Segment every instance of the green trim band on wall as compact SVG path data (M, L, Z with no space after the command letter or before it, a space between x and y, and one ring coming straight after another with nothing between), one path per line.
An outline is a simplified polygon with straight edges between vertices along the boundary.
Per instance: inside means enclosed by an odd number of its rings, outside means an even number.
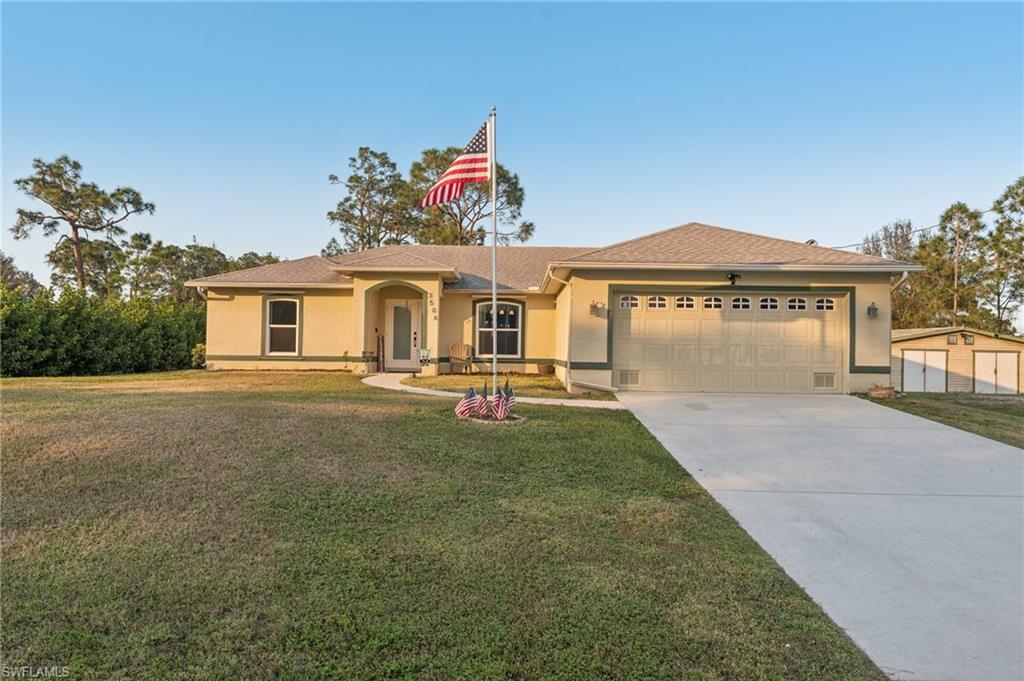
M290 356L268 355L206 355L207 361L259 361L264 362L277 361L296 362L294 361L317 362L331 362L357 364L373 364L374 362L364 360L360 358L348 358L332 356Z
M613 326L612 319L613 301L616 295L624 292L651 293L665 293L675 291L710 291L719 292L728 290L741 292L806 292L847 294L849 303L849 353L848 374L889 374L891 368L887 365L856 365L856 287L827 285L815 286L749 286L726 284L698 285L648 285L608 284L607 308L608 312L607 323L606 362L571 362L571 368L578 369L611 370L613 361Z

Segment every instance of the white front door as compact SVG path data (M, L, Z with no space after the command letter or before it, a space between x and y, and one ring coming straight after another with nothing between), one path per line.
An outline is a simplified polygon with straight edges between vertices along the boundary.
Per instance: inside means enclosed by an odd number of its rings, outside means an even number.
M421 300L389 300L385 304L386 321L385 326L385 370L419 370L421 305Z
M908 350L903 353L903 392L946 392L947 353L942 351Z
M1019 389L1018 383L1019 373L1019 353L1003 352L975 352L975 392L991 394L1017 394Z

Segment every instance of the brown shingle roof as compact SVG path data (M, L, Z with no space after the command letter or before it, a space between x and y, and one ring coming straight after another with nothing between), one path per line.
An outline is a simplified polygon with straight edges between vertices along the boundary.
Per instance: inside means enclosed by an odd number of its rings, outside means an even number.
M491 248L486 246L403 245L396 245L330 258L333 262L357 272L361 266L377 269L410 267L415 268L425 267L431 262L438 270L453 269L459 273L459 281L448 284L447 289L462 290L490 289ZM526 290L540 285L551 262L569 258L592 249L588 248L558 247L504 246L499 248L498 267L498 289Z
M965 332L1024 344L1024 339L1010 334L1000 334L962 325L960 326L952 326L925 328L893 329L891 333L891 340L894 342Z
M880 257L844 251L697 223L689 223L683 225L586 252L569 259L568 263L591 263L660 265L785 266L796 268L811 267L875 266L901 269L904 265L913 270L915 266Z
M351 278L335 270L328 260L320 256L310 256L197 279L186 282L187 286L211 286L220 285L253 286L269 284L286 284L319 287L343 287L351 284Z

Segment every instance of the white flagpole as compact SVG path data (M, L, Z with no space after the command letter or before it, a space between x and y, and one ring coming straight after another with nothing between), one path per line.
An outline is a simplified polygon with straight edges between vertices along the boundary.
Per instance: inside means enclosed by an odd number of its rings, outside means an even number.
M491 291L492 313L492 371L493 393L496 398L498 392L498 377L497 354L498 335L497 328L498 321L497 304L497 286L496 282L497 266L498 223L497 212L496 125L496 107L492 106L489 116L489 154L491 186L490 191L490 198L492 213L492 264Z

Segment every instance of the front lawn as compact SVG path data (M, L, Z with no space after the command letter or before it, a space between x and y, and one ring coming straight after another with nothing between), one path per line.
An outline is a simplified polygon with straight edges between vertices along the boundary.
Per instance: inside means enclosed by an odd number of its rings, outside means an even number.
M451 401L369 388L353 376L333 373L183 372L158 376L3 380L2 665L70 665L72 678L559 678L853 680L886 678L627 412L519 405L526 422L506 427L454 421Z
M554 375L510 373L499 375L499 382L503 387L507 378L517 396L570 399L577 398L603 400L616 400L614 393L602 391L586 391L578 393L569 393ZM466 392L470 386L480 391L486 382L489 392L491 388L491 374L450 374L452 375L427 376L423 377L416 375L403 379L402 383L413 387L454 392Z
M1024 449L1024 396L1000 396L965 393L946 393L942 394L908 393L886 400L872 400L879 404L927 418Z

